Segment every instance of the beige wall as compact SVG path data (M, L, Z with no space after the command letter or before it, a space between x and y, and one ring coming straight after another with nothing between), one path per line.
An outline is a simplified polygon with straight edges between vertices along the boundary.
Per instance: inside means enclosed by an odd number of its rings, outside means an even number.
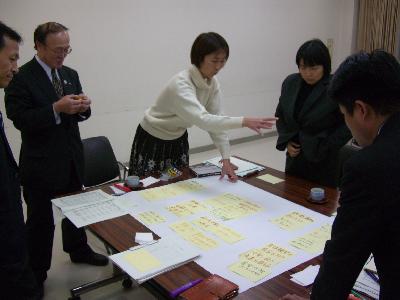
M85 91L93 100L93 116L81 125L82 138L104 134L109 137L119 160L127 161L135 130L146 108L153 103L163 86L171 76L189 65L189 53L192 42L200 32L216 31L226 38L232 50L228 63L218 76L224 95L223 103L225 112L230 115L270 116L274 113L280 92L281 82L289 73L296 72L295 54L301 43L310 38L333 39L333 68L351 52L353 28L354 1L346 0L182 0L79 0L38 0L34 1L14 0L1 0L1 19L21 33L26 41L22 44L20 64L27 62L34 54L32 37L34 28L39 24L50 20L57 21L69 27L73 51L67 58L65 64L78 70ZM191 148L211 143L208 134L193 127L190 131ZM7 119L6 130L14 152L17 158L20 146L20 134ZM229 132L232 139L254 134L246 129ZM4 113L4 101L0 101L0 108ZM4 93L0 91L0 99Z

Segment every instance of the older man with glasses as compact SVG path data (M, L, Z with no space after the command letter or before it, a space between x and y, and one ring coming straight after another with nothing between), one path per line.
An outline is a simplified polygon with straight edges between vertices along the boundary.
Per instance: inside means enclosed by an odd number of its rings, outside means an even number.
M83 170L83 151L78 122L87 120L90 116L91 112L90 108L91 100L84 94L76 71L63 65L65 58L71 51L68 29L64 25L54 22L48 22L37 27L34 33L34 42L37 53L33 59L21 67L19 72L14 78L5 92L5 99L7 116L21 132L22 141L20 157L20 173L24 198L27 205L27 218L28 248L32 267L39 285L43 288L43 283L47 277L47 272L50 268L54 233L54 224L51 199L63 194L82 190ZM63 250L69 254L72 261L78 263L87 263L93 265L106 265L108 261L107 257L96 253L89 247L84 229L75 227L68 219L63 219L62 228Z

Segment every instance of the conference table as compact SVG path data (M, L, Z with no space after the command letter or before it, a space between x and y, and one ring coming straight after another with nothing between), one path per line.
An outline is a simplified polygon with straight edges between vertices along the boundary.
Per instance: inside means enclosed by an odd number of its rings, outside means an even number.
M291 176L272 168L266 167L266 169L254 175L240 179L249 184L320 213L329 216L336 211L338 203L339 191L333 188L324 187L327 202L320 204L316 204L312 203L307 200L311 188L320 185L298 178ZM128 214L127 215L96 223L88 226L89 230L115 252L122 252L135 245L133 237L135 232L152 232L147 227ZM288 293L294 293L300 296L309 296L312 287L303 287L295 283L290 280L290 275L302 270L307 266L313 264L320 264L322 257L318 256L289 270L238 295L235 299L276 299ZM211 274L193 261L182 266L155 277L152 279L142 284L142 286L149 290L157 299L170 299L169 292L189 282L199 278L205 278ZM269 174L285 180L279 183L273 184L257 178L258 175ZM179 178L172 181L188 179L193 177L189 169L183 170L183 174ZM154 187L166 184L160 181L148 187ZM107 186L104 191L112 192ZM160 237L153 233L158 239Z

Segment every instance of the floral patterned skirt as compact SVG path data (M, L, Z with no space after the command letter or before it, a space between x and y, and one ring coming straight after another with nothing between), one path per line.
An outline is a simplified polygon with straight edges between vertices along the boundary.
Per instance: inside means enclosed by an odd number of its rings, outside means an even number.
M189 164L189 150L188 135L187 130L180 138L173 140L165 140L159 139L151 135L147 132L139 125L136 132L132 147L129 165L129 175L146 176L159 172L161 172L172 166L178 168L187 167Z

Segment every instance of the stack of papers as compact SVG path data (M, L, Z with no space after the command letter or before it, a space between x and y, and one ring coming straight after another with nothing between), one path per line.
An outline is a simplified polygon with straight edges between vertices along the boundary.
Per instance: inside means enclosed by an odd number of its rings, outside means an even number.
M89 192L81 193L52 200L53 205L60 209L63 215L67 217L75 226L79 228L90 224L121 216L126 214L126 210L117 205L117 200L123 200L123 196L115 198L112 196L100 190L97 190Z
M378 300L380 291L380 285L377 281L378 277L376 272L377 272L373 256L371 255L367 263L364 268L359 275L353 288L355 290L371 297ZM373 273L371 277L371 272Z
M230 162L238 167L238 168L235 172L237 176L242 177L244 177L249 175L254 174L265 169L265 167L249 162L233 157L230 157ZM204 162L206 163L210 163L217 166L221 167L221 164L219 163L221 159L221 157L215 157Z
M291 276L291 281L292 281L302 286L306 286L311 285L314 281L319 271L320 266L318 265L311 265L306 268L302 271L299 272L292 275Z
M221 173L221 169L220 167L210 163L200 163L202 164L197 164L190 167L190 168L194 173L196 176L197 177L204 177L209 176L220 175Z
M357 279L355 284L353 288L356 291L360 292L373 298L374 299L379 299L380 287L379 283L375 282L363 269Z
M199 251L194 248L181 239L171 238L163 238L154 243L146 245L140 245L129 249L129 250L110 256L110 259L140 284L151 278L178 267L191 261L200 255Z
M364 267L364 269L366 269L375 273L377 273L377 269L375 264L373 256L371 255L367 262L367 263Z

